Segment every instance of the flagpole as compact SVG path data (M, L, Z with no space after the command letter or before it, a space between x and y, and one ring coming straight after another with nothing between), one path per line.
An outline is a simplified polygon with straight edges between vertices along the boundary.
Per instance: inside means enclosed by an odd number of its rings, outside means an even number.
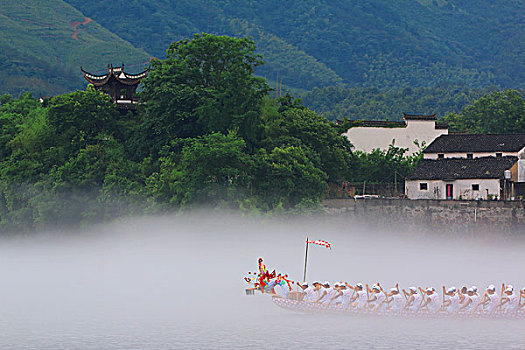
M308 247L308 237L307 235L306 242L305 259L304 267L303 282L306 282L306 278L307 264Z

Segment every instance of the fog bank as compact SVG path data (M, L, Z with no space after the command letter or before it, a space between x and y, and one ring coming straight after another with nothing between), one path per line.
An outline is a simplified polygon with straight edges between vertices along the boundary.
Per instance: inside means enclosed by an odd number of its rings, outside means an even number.
M261 218L244 218L228 214L202 212L184 216L138 218L115 224L99 226L83 232L45 233L0 239L0 294L1 326L5 331L0 337L0 346L13 348L48 343L56 348L100 348L101 343L113 348L180 348L214 348L223 346L242 348L244 343L255 345L265 341L267 332L281 334L299 345L310 336L301 335L308 325L316 325L310 332L322 331L327 323L335 327L346 327L367 334L379 324L389 329L384 344L394 342L405 332L405 326L418 328L423 342L426 327L408 319L403 327L389 319L368 318L360 319L296 314L276 308L266 295L244 296L244 275L257 269L257 258L263 257L268 268L289 274L295 280L302 279L306 235L331 242L333 250L310 245L307 279L372 283L380 281L387 288L399 282L401 287L422 286L476 285L481 289L490 284L512 283L518 289L525 284L523 276L525 238L519 235L499 239L496 232L479 236L444 235L403 228L372 228L343 219L326 217L277 219ZM501 320L477 320L467 324L458 319L454 329L492 329L494 322L509 322ZM423 320L430 326L450 331L450 324L437 320ZM505 329L514 329L519 321L512 321Z

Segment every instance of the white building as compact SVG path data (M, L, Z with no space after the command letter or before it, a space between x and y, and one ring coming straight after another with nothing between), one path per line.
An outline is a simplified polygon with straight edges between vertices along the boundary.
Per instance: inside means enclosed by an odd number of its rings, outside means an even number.
M423 151L424 158L418 167L405 180L405 195L411 199L460 199L464 200L491 199L509 199L525 195L525 134L490 135L484 134L473 135L467 134L453 134L440 136Z
M480 157L471 159L463 158L429 159L423 159L419 166L405 179L405 195L411 199L449 199L470 200L502 198L505 184L504 176L506 169L510 171L517 162L517 157L505 156L507 157ZM513 185L509 181L509 186Z
M421 146L431 144L438 136L448 134L448 125L436 123L436 115L411 115L403 113L403 117L404 121L399 122L385 121L353 121L359 125L351 128L344 134L353 145L355 150L369 152L375 149L387 150L392 143L397 147L404 148L408 148L407 156L415 153L421 149L414 143L416 142Z

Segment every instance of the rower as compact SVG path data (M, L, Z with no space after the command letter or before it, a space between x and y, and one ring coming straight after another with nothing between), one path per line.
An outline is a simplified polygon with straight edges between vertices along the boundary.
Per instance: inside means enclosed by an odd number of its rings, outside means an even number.
M390 297L385 300L385 302L388 306L388 310L394 312L394 313L398 313L402 311L404 304L404 299L400 294L398 284L393 288L391 288L388 297Z
M332 296L333 298L333 290L330 286L330 283L327 281L323 283L322 286L325 289L320 289L320 295L316 302L325 303L329 303L331 298Z
M305 297L305 301L310 302L316 302L320 295L321 289L322 287L320 282L318 281L314 281L311 286L305 289L305 293L306 293Z
M306 292L305 291L308 287L308 283L306 282L299 283L301 282L296 282L296 285L300 288L302 292Z
M309 287L307 282L301 282L303 283L297 282L296 281L297 286L302 290L298 292L297 292L299 296L297 300L300 301L307 301L306 291L308 288Z
M496 292L496 287L492 284L487 287L487 288L481 300L476 307L475 306L474 312L481 306L483 307L484 311L490 314L494 311L496 307L499 303L499 297L497 293Z
M518 305L519 303L518 310L516 311L520 311L520 310L525 307L525 287L521 290L520 291L520 299ZM522 302L523 300L523 304Z
M417 291L417 287L409 287L409 292L403 289L404 290L402 290L406 298L406 301L404 306L404 310L411 311L417 311L421 302L422 297L421 296Z
M441 306L439 295L433 287L429 287L424 291L425 295L423 303L419 308L421 311L421 309L425 309L429 312L431 313L435 313L440 310ZM421 288L421 292L423 293L423 291Z
M370 295L369 299L368 300L368 305L369 309L376 311L377 311L381 310L384 305L384 302L386 298L386 294L382 291L380 286L379 283L372 287L372 289L369 289L368 284L366 286L369 291Z
M341 305L343 300L342 301L343 291L346 290L346 286L341 282L333 284L336 291L335 295L332 298L330 302L332 304L337 305Z
M443 286L443 291L446 296L448 296L448 300L445 300L443 304L442 308L450 313L454 313L455 312L459 309L460 305L460 298L457 292L457 291L456 287L452 287L448 288L445 292L445 286Z
M351 299L352 299L355 292L352 288L347 288L347 283L343 283L340 285L341 297L341 305L344 310L345 310L349 307Z
M463 312L467 312L471 311L476 304L474 303L475 293L473 288L469 288L466 290L466 294L463 294L463 302L460 307L456 312L457 313Z
M475 307L479 304L480 298L477 287L476 286L472 286L471 288L473 291L472 295L469 295L471 302L470 310L472 310L473 311Z
M365 306L367 302L368 297L367 299L366 293L363 289L363 284L358 282L354 288L355 294L351 301L351 304L357 309L361 309Z
M517 311L519 307L519 303L518 296L514 293L513 286L511 285L506 288L499 304L498 307L499 308L503 310L505 314L508 314L513 313Z

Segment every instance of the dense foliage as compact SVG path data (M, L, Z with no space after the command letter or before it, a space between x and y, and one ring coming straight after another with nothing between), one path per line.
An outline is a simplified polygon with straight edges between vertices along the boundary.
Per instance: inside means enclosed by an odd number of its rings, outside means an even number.
M14 99L7 95L0 97L0 116L0 230L43 228L56 225L89 223L125 215L171 211L201 206L237 209L248 211L285 211L297 208L315 208L326 194L328 181L341 182L348 173L352 159L348 140L342 136L339 127L308 109L290 95L274 101L266 95L268 88L263 79L253 76L253 69L263 61L255 52L254 41L202 34L171 44L166 59L151 62L151 73L144 84L141 108L135 113L121 114L107 95L93 89L65 94L41 101L28 93Z
M444 117L443 120L449 122L452 131L467 131L473 133L525 133L525 100L523 92L515 90L505 90L503 91L496 91L484 96L477 100L471 105L465 106L460 113L451 113Z
M443 84L435 87L409 87L398 90L382 90L375 88L352 88L334 87L316 88L302 96L305 105L324 116L330 120L356 119L383 120L401 120L403 112L410 114L435 114L440 117L452 112L459 112L463 107L472 103L477 99L493 90L494 88L472 89L464 85Z

